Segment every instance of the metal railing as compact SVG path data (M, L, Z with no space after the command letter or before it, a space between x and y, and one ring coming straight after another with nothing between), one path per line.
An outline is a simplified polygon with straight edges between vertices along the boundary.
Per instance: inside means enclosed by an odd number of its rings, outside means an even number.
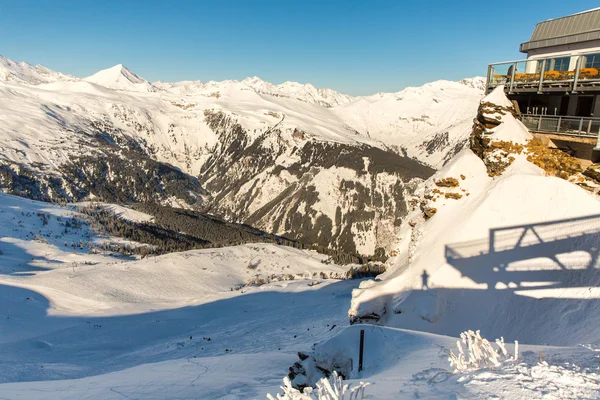
M524 91L535 92L542 92L555 90L575 92L589 90L600 90L600 68L585 68L585 57L599 52L597 51L592 53L569 54L544 58L536 58L491 64L488 66L487 87L488 92L500 85L505 85L505 90L509 93ZM563 60L568 57L568 68L564 71L565 65L557 66L558 60Z
M522 114L520 118L524 125L531 131L546 133L553 133L563 135L595 138L596 137L600 138L600 118L582 117L556 116L548 115Z

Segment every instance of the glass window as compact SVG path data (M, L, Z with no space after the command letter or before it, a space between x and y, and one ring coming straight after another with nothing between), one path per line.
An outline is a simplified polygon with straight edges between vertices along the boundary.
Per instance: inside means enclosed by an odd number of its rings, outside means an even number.
M597 54L585 55L585 68L595 68L600 69L600 53Z
M560 57L562 58L547 59L546 62L545 68L545 72L552 71L568 71L569 69L570 57Z
M555 61L554 70L559 71L568 71L569 69L570 57L561 57L563 58L558 58L553 61Z

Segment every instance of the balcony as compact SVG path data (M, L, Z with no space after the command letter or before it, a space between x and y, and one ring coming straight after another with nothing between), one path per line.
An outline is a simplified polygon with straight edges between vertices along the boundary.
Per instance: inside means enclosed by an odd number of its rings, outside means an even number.
M523 123L530 131L535 132L561 135L585 138L590 138L596 140L600 137L600 118L580 117L557 116L547 115L521 114L520 118Z
M600 91L600 54L596 53L554 56L549 58L533 59L490 64L488 68L487 85L487 93L497 87L504 84L506 93L513 94L524 93L581 92Z

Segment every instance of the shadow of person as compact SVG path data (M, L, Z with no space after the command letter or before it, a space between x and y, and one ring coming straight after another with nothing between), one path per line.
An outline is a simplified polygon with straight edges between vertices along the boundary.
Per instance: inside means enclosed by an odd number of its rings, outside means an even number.
M426 270L424 270L422 276L421 274L422 282L422 290L426 290L429 288L428 285L429 275Z

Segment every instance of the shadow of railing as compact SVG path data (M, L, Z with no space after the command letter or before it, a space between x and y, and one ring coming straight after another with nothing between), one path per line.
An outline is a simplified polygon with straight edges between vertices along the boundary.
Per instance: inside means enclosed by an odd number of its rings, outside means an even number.
M448 263L475 282L487 284L488 289L494 289L497 283L512 284L512 288L522 290L540 288L585 286L586 281L590 274L600 273L596 268L598 261L600 242L600 214L582 217L490 229L489 238L445 245L445 256ZM546 269L541 266L542 260L537 267L525 266L519 267L520 262L534 259L547 259L553 262Z

